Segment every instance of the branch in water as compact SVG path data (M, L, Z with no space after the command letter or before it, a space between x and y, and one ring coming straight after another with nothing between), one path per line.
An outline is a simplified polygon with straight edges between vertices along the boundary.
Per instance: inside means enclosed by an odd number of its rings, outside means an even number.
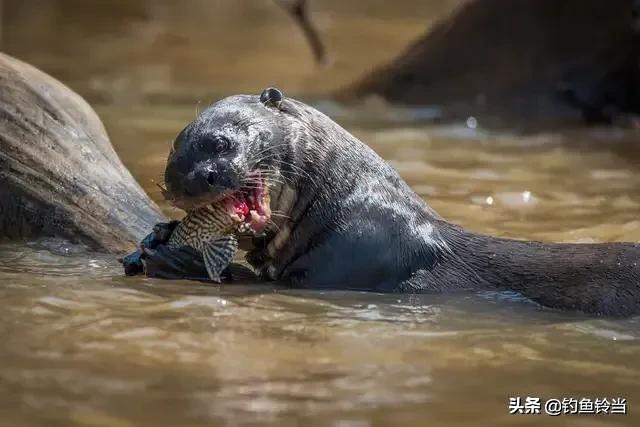
M327 56L324 44L315 25L311 20L307 0L274 0L277 4L287 11L301 28L305 37L309 44L313 53L316 62L323 65L327 64Z

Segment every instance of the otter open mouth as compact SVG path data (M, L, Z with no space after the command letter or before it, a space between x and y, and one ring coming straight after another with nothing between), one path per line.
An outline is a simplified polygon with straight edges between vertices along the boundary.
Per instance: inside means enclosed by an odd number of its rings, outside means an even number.
M183 197L177 198L165 187L158 185L165 199L172 205L187 212L201 208L208 205L217 204L222 204L236 226L237 232L251 232L255 235L262 233L271 217L270 202L268 187L263 177L257 174L248 177L249 184L236 191L230 191L215 195L205 194L195 197Z
M245 232L249 231L255 234L259 234L263 232L271 216L269 192L263 180L258 178L251 186L242 189L226 197L221 201L224 205L233 220L238 223L237 228L238 232Z

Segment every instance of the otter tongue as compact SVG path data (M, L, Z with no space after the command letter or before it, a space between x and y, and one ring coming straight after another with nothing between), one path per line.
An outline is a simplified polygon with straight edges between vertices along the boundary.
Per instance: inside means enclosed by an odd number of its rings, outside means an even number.
M241 200L237 200L235 206L236 213L245 216L247 215L249 211L249 207L246 202L247 201Z
M245 219L248 214L250 209L245 200L234 197L230 197L226 199L225 198L224 203L225 207L232 218L237 221L241 221Z

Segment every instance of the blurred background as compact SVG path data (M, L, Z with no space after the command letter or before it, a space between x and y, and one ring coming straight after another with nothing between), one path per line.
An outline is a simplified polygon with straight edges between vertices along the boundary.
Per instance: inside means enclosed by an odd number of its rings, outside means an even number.
M377 65L393 58L412 40L422 34L434 21L460 4L461 0L420 0L348 2L337 0L313 0L308 3L309 11L328 50L330 63L325 68L317 65L300 28L284 8L275 0L91 0L2 0L0 49L40 68L68 84L93 103L118 103L171 101L188 103L205 102L227 94L242 92L255 93L269 85L278 85L291 95L326 94L357 79Z
M490 126L530 128L581 123L601 123L635 127L635 115L640 109L638 6L636 0L541 0L516 0L506 3L499 0L418 0L346 2L335 0L157 0L42 0L1 0L0 5L0 49L34 65L62 80L94 104L127 105L134 103L205 103L229 93L260 91L264 86L277 85L293 96L329 98L349 103L375 98L398 104L439 106L442 114L422 114L422 118L462 118L468 114L481 115ZM324 55L318 59L302 29L309 26Z

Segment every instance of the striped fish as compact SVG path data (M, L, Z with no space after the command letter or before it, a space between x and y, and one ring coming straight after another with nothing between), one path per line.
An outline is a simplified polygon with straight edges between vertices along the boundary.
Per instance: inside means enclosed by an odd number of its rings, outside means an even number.
M189 246L202 253L208 274L212 281L220 283L222 271L231 263L232 259L238 248L238 242L233 232L238 222L233 219L223 204L211 205L188 212L184 219L174 229L166 244L171 247Z

